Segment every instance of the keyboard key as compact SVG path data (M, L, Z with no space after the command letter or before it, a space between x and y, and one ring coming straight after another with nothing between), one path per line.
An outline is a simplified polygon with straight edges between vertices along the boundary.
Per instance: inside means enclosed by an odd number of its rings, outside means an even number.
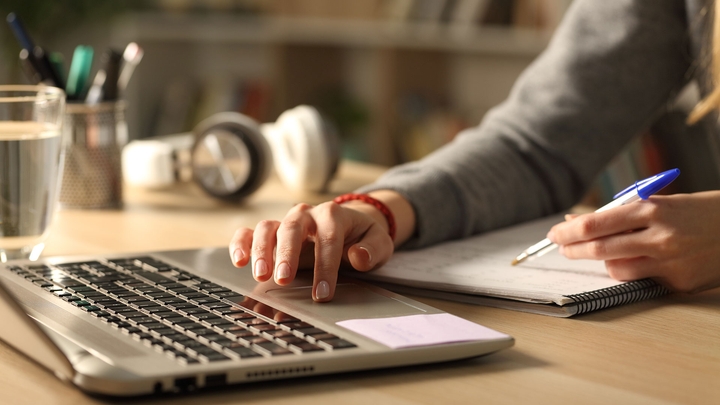
M121 314L126 318L150 318L147 315L141 312L135 310L132 310L124 312Z
M148 271L136 271L135 274L148 280L156 284L165 284L174 283L174 281L162 275Z
M250 319L241 319L236 322L241 323L247 326L255 326L266 325L270 323L264 320L265 319L257 318L252 318Z
M293 353L289 350L272 342L267 342L263 343L257 343L252 347L261 352L271 356L280 355L292 354Z
M83 286L85 285L80 282L70 278L58 278L52 280L54 283L67 288L68 287L78 287Z
M206 329L204 325L195 322L189 321L190 322L185 322L176 324L176 327L177 326L185 330L189 330Z
M248 344L256 344L267 343L271 342L267 339L261 336L258 336L253 334L249 336L238 336L237 335L238 341L247 343Z
M323 334L316 334L312 336L312 338L318 341L327 340L338 339L338 336L329 333L325 333Z
M333 339L318 341L318 345L324 346L328 346L334 350L338 349L353 348L358 346L346 340L338 338L339 339Z
M279 330L280 329L278 326L270 324L261 324L259 325L254 325L251 327L255 330L262 332Z
M255 315L250 314L244 311L239 312L231 313L225 315L232 319L240 321L241 320L256 319Z
M225 347L225 351L236 355L242 359L246 358L261 357L261 355L253 350L244 346L238 344L238 346L232 347Z
M33 283L43 288L50 287L54 286L53 285L53 284L43 279L39 279L41 280L37 280L33 281Z
M206 320L204 321L213 326L222 328L222 326L235 325L234 323L225 319L221 318L216 318L218 319L212 319Z
M145 292L144 294L154 299L167 298L176 298L176 296L169 293L161 290L156 290L158 291L149 292Z
M201 290L205 290L215 288L223 288L222 286L212 283L198 283L200 284L196 284L194 287L199 289Z
M111 316L111 314L109 312L105 311L95 311L90 313L92 314L92 315L99 318L102 318Z
M282 326L289 327L287 328L293 329L310 328L315 326L305 322L289 322L287 323L283 323Z
M204 296L200 298L190 298L190 301L194 302L198 304L209 304L220 303L220 301L214 298L213 298L206 296Z
M311 328L307 328L295 329L295 331L299 332L305 335L309 335L322 334L327 333L323 330L318 328L312 327Z
M226 333L229 333L237 338L255 337L257 335L251 331L244 329L240 329L238 330L234 330L226 331Z
M182 304L187 302L181 298L173 296L172 297L164 298L160 298L156 300L159 301L163 303L164 304L172 305L173 304Z
M236 343L232 340L222 336L218 338L210 341L213 347L219 350L221 350L228 345L231 344Z
M193 328L192 333L198 336L210 335L217 334L216 332L210 329L206 328L201 328L203 329L197 328L199 329L194 329Z
M293 350L299 351L303 353L318 351L324 351L324 349L314 344L307 342L296 342L289 346L290 349Z
M290 336L276 337L275 340L286 345L295 344L307 343L304 339L293 335L294 336Z
M166 317L161 318L165 321L175 325L179 324L186 323L191 320L189 320L189 319L179 315L180 314L175 314L178 316Z
M280 329L276 329L278 330L274 330L266 331L265 333L271 336L278 338L289 336L295 336L293 333L286 330Z
M213 320L222 319L220 316L209 313L204 313L206 314L200 313L195 313L197 314L192 314L191 316L199 320L204 321L209 321Z
M223 315L230 316L228 315L235 314L242 314L246 312L238 308L227 306L229 307L220 308L216 308L213 310Z
M215 352L214 354L205 354L200 356L201 360L212 362L227 360L231 360L228 357L223 354Z

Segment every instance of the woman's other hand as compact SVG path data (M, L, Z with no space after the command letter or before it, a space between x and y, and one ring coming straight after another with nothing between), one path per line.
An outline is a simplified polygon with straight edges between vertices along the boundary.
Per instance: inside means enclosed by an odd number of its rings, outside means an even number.
M604 260L610 276L617 280L626 281L647 278L653 278L674 290L693 293L720 286L720 191L705 192L654 197L601 212L568 217L566 222L555 225L548 234L549 239L560 246L560 252L568 258Z

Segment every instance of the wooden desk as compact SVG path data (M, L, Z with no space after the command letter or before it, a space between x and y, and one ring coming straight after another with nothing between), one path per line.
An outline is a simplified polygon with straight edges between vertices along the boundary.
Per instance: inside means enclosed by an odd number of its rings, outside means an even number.
M570 319L563 319L450 302L417 298L434 306L514 336L517 342L513 348L481 358L450 363L254 384L186 396L135 399L124 401L90 397L63 383L18 353L0 343L0 404L44 404L75 405L131 402L135 404L274 404L287 403L316 405L327 403L347 404L474 403L528 404L689 403L720 403L720 290L693 296L674 295ZM292 196L275 181L271 181L243 205L235 205L212 201L191 185L164 191L127 190L125 207L121 210L61 211L47 244L46 254L84 254L226 245L237 226L253 227L260 218L281 218L294 201L325 201L331 196ZM382 169L345 162L330 190L334 193L346 192L377 177Z

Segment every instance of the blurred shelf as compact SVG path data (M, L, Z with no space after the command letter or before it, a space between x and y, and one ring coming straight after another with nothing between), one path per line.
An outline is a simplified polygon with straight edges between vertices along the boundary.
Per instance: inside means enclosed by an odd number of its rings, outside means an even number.
M537 30L502 27L458 26L430 23L410 23L386 21L350 20L217 15L139 13L126 16L115 25L114 37L139 41L178 41L202 43L256 44L336 45L346 47L377 48L394 48L439 51L473 54L493 54L509 56L534 56L540 53L548 43L551 33Z

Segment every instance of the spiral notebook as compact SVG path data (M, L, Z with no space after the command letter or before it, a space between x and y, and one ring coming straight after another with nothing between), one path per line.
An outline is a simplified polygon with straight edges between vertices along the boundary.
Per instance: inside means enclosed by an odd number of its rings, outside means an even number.
M544 238L551 226L563 220L562 216L553 216L457 241L448 242L420 250L396 252L387 264L372 272L355 275L381 284L385 287L400 293L420 295L562 317L567 317L648 299L668 293L666 288L649 279L626 282L620 282L609 277L602 261L570 260L553 251L541 257L514 266L510 264L514 257L529 246Z

